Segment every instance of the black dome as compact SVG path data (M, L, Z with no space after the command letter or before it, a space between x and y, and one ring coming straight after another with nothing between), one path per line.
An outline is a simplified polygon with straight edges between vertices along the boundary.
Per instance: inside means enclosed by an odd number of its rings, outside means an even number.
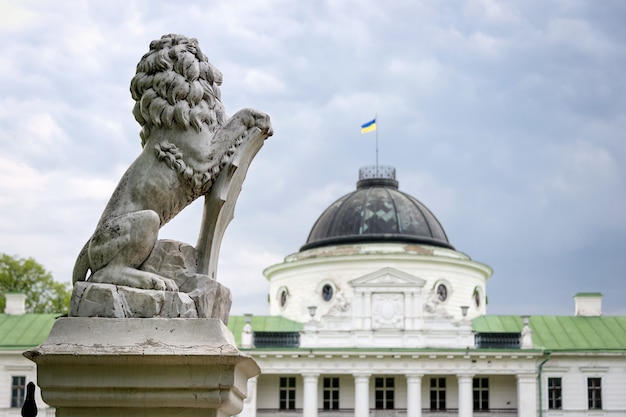
M395 169L390 167L367 167L360 170L357 190L342 197L329 206L316 221L302 250L331 245L380 242L398 242L424 244L453 249L454 248L449 242L442 226L430 210L415 198L398 190L398 183L395 178Z

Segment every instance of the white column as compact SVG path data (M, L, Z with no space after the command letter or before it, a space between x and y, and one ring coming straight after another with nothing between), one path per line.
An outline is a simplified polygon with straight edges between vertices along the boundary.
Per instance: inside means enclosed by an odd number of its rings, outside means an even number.
M534 374L517 374L517 389L518 417L536 417L537 415L538 404L537 395L537 375L533 373Z
M257 391L258 375L249 379L247 383L247 392L245 400L244 398L243 408L238 417L256 417L257 401Z
M421 411L422 407L421 402L422 398L421 387L423 374L406 374L407 384L407 416L412 417L421 417Z
M355 386L355 393L354 416L357 417L369 417L369 384L370 374L354 374Z
M472 385L472 381L473 375L469 374L457 374L458 384L458 405L459 417L472 417L473 413L473 404Z
M318 405L318 380L319 374L315 373L307 373L302 375L304 384L303 393L303 417L317 417Z

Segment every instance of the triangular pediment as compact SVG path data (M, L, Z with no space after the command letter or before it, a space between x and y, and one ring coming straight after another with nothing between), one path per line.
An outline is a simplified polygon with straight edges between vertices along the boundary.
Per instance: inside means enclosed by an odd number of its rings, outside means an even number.
M350 281L350 285L356 288L361 287L423 287L427 281L423 279L391 267L386 267Z

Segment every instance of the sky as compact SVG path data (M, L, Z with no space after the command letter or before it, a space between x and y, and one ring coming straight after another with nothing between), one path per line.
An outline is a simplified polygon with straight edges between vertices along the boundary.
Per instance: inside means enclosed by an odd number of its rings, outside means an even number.
M222 99L228 115L248 106L269 114L276 134L267 140L250 167L231 222L223 239L217 278L233 292L232 314L268 314L266 281L261 271L301 248L319 214L335 200L355 189L359 167L378 163L395 167L401 190L419 199L436 215L456 249L495 269L487 287L489 314L574 314L573 296L579 292L602 292L604 315L626 315L626 3L619 0L588 1L572 0L391 0L281 0L147 1L0 0L0 225L0 252L37 260L59 281L69 282L75 258L91 234L110 195L127 166L141 153L139 126L133 118L129 85L137 63L152 41L170 32L197 38L204 53L223 74ZM203 206L197 201L161 230L160 237L196 244ZM360 134L360 125L377 116L378 133Z

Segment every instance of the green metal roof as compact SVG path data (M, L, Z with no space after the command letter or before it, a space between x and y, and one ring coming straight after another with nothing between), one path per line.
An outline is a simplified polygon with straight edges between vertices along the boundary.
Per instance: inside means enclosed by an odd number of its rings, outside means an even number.
M555 351L626 351L626 316L604 316L594 317L572 316L531 316L528 322L533 332L533 348ZM44 342L59 314L36 314L10 315L0 314L0 350L15 350L32 348ZM473 330L478 333L520 333L523 327L523 322L520 316L493 316L480 316L472 321ZM254 331L262 332L300 332L303 328L303 324L278 316L251 316L251 325ZM245 321L245 316L230 316L228 326L235 337L238 346L241 342L241 334Z
M473 331L481 333L520 333L523 327L523 323L520 316L480 316L472 321L472 325Z
M262 332L300 332L303 328L303 324L295 321L290 320L280 316L251 316L251 326L253 331ZM241 335L245 321L245 316L229 316L228 327L234 336L238 347L241 343Z
M6 350L15 349L26 349L34 347L44 342L48 335L54 323L55 319L59 317L59 313L55 314L35 314L13 315L0 314L0 349Z
M530 316L529 325L533 332L533 347L537 349L569 351L598 351L626 350L626 316ZM473 320L473 330L478 333L521 333L523 326L522 318L518 316L482 316Z
M48 335L55 321L59 314L35 314L13 315L0 314L0 350L16 350L32 348L44 342ZM251 319L251 324L254 331L278 332L298 332L302 330L303 324L278 316L253 316ZM238 346L241 342L241 334L245 321L245 316L230 316L228 327L235 337Z

